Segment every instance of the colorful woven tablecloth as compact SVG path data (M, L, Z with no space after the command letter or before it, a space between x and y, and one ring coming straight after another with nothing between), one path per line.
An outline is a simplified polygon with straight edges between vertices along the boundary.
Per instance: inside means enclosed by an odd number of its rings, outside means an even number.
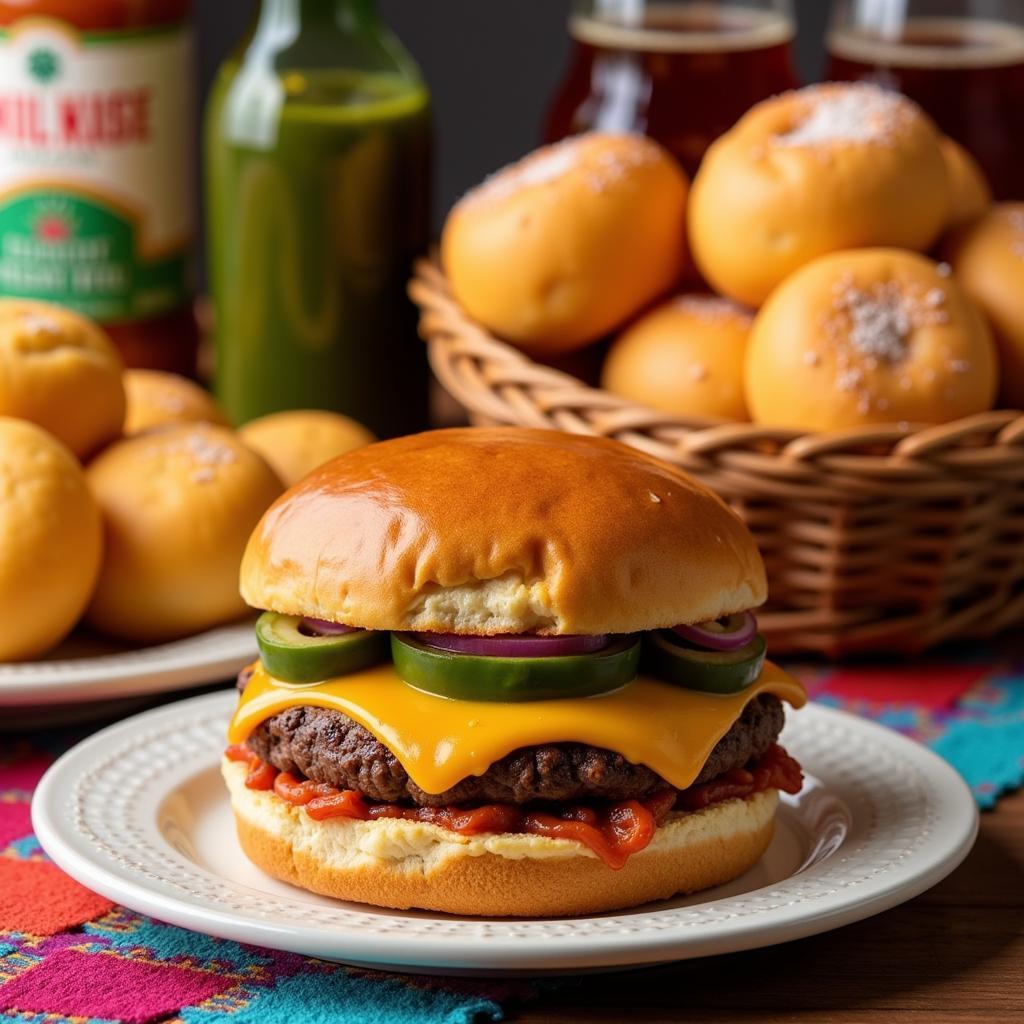
M421 1024L502 1020L504 1006L535 994L530 984L429 979L369 972L194 934L141 916L87 891L47 861L31 831L29 804L34 787L51 761L83 732L15 736L0 734L0 1016L28 1022L183 1022L189 1024ZM951 761L968 780L982 808L992 806L998 795L1024 781L1024 664L994 651L972 651L913 666L804 667L800 670L816 699L876 719L927 744Z
M1006 648L968 648L914 663L817 668L806 666L789 666L805 683L814 700L868 717L923 743L952 763L969 783L980 807L992 808L999 795L1024 784L1024 665L1023 644L1013 643L1009 654Z

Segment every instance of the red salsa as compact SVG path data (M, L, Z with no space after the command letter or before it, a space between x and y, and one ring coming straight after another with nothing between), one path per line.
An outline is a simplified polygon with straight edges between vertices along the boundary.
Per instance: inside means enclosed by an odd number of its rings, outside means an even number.
M774 744L753 764L746 769L734 769L706 783L692 786L678 793L676 808L680 810L693 811L727 799L742 798L769 788L775 788L791 794L798 793L802 787L803 775L799 763L778 744Z
M444 807L411 807L390 803L372 803L355 790L340 790L328 784L300 779L263 762L245 744L227 747L226 758L249 765L245 785L254 790L272 791L291 805L304 807L307 814L319 822L336 816L367 820L397 818L434 824L462 835L508 832L574 840L584 844L610 868L622 868L630 856L643 850L672 810L696 811L719 801L747 796L772 787L794 794L800 790L803 778L799 764L776 744L747 769L735 769L711 781L682 791L666 788L640 800L621 801L599 809L583 805L567 805L552 812L541 812L507 804L489 804L474 808Z

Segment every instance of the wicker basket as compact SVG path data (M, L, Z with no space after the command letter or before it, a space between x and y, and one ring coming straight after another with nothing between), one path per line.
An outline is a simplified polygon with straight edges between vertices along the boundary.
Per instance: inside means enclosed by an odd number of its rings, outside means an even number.
M803 434L742 423L686 419L658 413L589 386L562 372L535 363L476 324L460 309L436 263L421 261L409 290L421 310L420 331L428 343L431 364L442 385L467 409L474 423L528 426L613 437L684 469L716 490L743 516L759 543L768 571L772 596L758 618L775 651L819 652L835 657L871 649L912 653L952 638L987 636L1024 623L1024 414L1013 411L990 412L935 427L882 426L829 433Z

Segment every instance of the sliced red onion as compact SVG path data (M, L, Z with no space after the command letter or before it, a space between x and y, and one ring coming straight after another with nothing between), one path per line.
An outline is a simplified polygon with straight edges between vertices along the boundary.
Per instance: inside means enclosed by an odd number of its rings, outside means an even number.
M359 628L335 622L307 617L303 617L300 622L300 630L304 629L313 635L342 635L355 631Z
M575 635L543 636L532 634L506 634L491 636L427 633L419 633L415 636L424 644L452 652L487 657L547 657L594 654L608 645L608 635Z
M745 611L730 615L711 623L674 626L673 630L677 635L691 643L714 650L733 650L743 647L753 639L757 632L757 622L752 612Z

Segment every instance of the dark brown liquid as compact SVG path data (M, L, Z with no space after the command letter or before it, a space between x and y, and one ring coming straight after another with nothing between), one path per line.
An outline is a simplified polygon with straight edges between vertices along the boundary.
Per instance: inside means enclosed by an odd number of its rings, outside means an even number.
M110 324L105 324L105 329L120 351L127 366L158 369L193 377L197 374L197 354L199 346L199 326L191 305L148 320Z
M574 40L569 70L550 107L545 128L546 142L587 130L641 131L668 147L692 176L710 142L729 129L752 104L797 85L791 57L792 26L783 17L735 7L718 12L705 5L679 9L657 4L649 5L643 26L623 28L595 18L576 18L569 24Z
M966 147L979 161L998 199L1024 198L1024 28L993 22L958 22L952 19L911 20L899 39L889 42L851 34L833 34L829 41L830 57L828 76L837 80L868 80L902 92L918 102L945 132Z

